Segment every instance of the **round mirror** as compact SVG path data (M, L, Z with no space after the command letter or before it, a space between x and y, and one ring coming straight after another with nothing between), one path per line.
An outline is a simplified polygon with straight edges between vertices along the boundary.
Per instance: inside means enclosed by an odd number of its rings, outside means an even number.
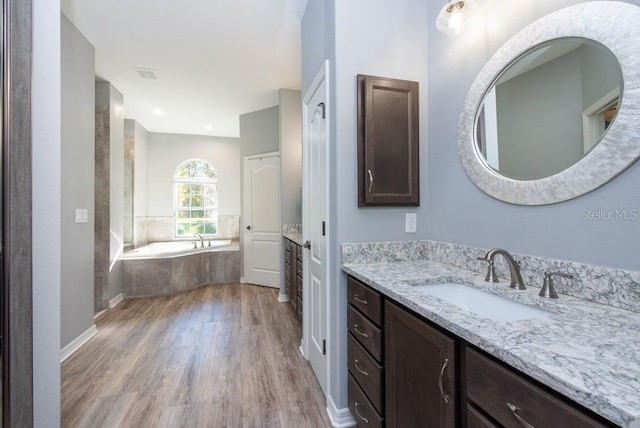
M600 140L615 118L621 98L622 72L619 63L611 51L601 44L585 38L560 38L543 43L528 51L507 66L489 87L477 111L475 125L476 149L487 166L503 176L518 180L534 180L548 177L563 171L582 159Z
M559 10L536 21L515 35L498 50L483 68L469 90L458 125L458 152L465 171L473 183L488 195L506 202L524 205L544 205L569 200L598 188L621 173L640 157L640 123L638 119L640 100L640 33L636 30L640 18L640 7L627 3L612 1L593 1L581 3Z

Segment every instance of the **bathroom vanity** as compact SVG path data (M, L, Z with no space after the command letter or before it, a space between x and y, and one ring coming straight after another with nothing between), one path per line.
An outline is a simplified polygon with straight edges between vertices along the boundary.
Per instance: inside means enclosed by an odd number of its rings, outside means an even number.
M638 378L637 343L626 332L640 330L640 316L636 313L561 294L560 299L545 299L538 296L539 288L529 286L527 290L512 290L502 275L500 284L486 283L482 274L430 260L384 263L347 263L342 268L347 273L348 383L349 407L359 426L513 427L569 427L634 426L640 419L640 382ZM540 315L527 315L500 320L501 314L482 316L428 293L426 288L451 282L466 285L483 293L495 294L540 311Z
M302 322L303 310L303 243L301 229L296 225L286 225L283 231L284 245L283 244L285 265L284 267L285 277L285 293L296 314L299 321Z

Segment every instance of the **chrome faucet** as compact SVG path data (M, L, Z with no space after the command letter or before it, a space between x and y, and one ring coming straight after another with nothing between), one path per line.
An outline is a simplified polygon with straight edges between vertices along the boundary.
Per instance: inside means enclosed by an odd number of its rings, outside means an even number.
M204 248L204 243L202 235L198 233L194 233L194 237L198 237L200 240L201 248Z
M487 274L484 281L498 283L498 278L495 271L494 260L496 255L502 255L505 260L506 261L510 271L511 282L510 287L520 290L524 290L526 289L521 275L519 263L505 250L496 248L488 251L484 258L478 258L478 260L484 261L489 263Z

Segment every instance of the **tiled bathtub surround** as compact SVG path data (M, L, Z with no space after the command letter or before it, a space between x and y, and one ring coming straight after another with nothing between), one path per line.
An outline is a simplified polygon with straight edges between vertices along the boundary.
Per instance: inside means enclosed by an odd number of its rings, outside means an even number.
M135 248L154 242L164 242L174 240L174 218L171 216L149 216L145 217L136 217L134 225L135 227L134 234ZM239 225L240 217L232 215L220 215L218 218L218 234L215 239L224 239L239 240Z
M127 297L134 297L168 295L196 288L203 285L239 282L240 278L240 255L238 243L234 242L230 247L187 254L170 257L148 258L126 258L122 260L123 266L123 291Z
M585 264L563 260L557 260L534 256L511 253L521 263L521 272L527 287L541 288L545 272L557 271L573 274L573 279L556 278L554 281L557 292L607 305L640 313L640 272ZM342 244L342 264L363 264L408 261L431 260L479 273L486 274L487 264L476 259L484 256L489 249L478 248L435 241L398 241L396 242L349 243ZM496 257L496 270L502 282L509 278L509 271L502 257Z

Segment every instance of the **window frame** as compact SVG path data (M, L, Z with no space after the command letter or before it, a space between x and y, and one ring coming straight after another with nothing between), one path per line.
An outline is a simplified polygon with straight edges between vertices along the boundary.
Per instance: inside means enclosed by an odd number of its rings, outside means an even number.
M191 158L182 162L176 167L173 177L173 235L176 239L193 237L196 233L200 233L204 237L216 237L219 233L219 216L218 212L219 206L217 172L210 162L200 158ZM180 170L193 161L204 163L213 174L213 176L191 176L185 177ZM179 192L180 186L189 185L189 206L181 206L179 203ZM191 215L192 211L213 211L213 217L202 217L202 221L193 223ZM193 185L200 185L202 186L213 185L212 193L205 192L204 188L198 193L193 192ZM199 196L202 200L202 206L191 206L193 196ZM189 212L188 222L182 222L178 212ZM190 232L196 223L201 223L203 226L202 232ZM189 225L189 231L180 235L178 229L180 225ZM205 197L213 197L213 205L204 205ZM205 233L207 225L211 225L215 228L215 232L211 233Z

